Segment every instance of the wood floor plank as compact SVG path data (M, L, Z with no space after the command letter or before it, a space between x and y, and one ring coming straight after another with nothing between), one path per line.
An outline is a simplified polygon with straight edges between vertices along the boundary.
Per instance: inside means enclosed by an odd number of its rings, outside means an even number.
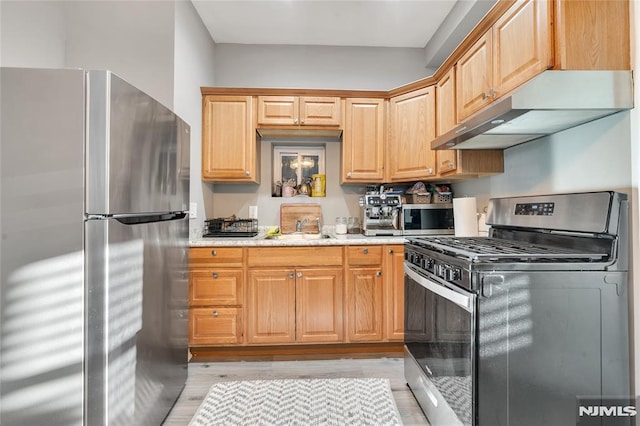
M254 361L190 363L188 380L180 398L165 421L163 426L186 426L194 415L213 383L225 381L271 379L342 378L382 377L390 380L392 393L402 420L405 425L425 425L429 424L408 387L404 378L404 366L402 358L382 358L290 361Z

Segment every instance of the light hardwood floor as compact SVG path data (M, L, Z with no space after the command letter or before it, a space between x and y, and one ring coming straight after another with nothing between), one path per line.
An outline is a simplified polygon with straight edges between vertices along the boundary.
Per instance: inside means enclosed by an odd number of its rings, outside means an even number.
M189 375L186 386L180 398L164 423L165 426L184 426L188 424L213 383L223 381L267 379L318 378L349 378L380 377L390 379L392 392L404 425L429 425L407 385L404 376L403 359L382 357L363 359L335 359L300 361L252 361L230 362L193 362L189 364Z

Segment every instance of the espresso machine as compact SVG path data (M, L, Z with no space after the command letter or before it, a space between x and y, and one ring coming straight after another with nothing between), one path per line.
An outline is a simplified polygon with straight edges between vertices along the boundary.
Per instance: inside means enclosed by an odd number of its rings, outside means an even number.
M362 209L362 228L364 236L387 236L402 235L402 230L400 225L402 201L400 194L378 193L368 193L360 198L360 205Z

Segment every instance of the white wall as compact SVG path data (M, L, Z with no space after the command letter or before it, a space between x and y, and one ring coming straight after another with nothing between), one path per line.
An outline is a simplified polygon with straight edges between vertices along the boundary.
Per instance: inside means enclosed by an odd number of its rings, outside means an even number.
M0 66L9 67L59 68L65 66L65 43L66 35L65 20L62 7L60 2L44 1L25 2L21 1L0 1Z
M135 86L149 94L169 108L173 108L174 81L174 5L172 1L73 1L64 2L67 20L66 66L93 69L109 69Z
M424 49L412 48L376 48L354 47L304 46L218 44L216 48L216 85L224 87L269 87L292 88L348 89L359 90L388 90L432 74L425 68Z
M214 86L215 46L208 32L196 12L191 2L176 2L175 35L174 111L191 125L190 198L191 202L197 204L197 218L190 220L190 229L202 228L204 219L208 216L213 218L213 212L205 212L205 206L213 206L213 194L211 186L203 185L201 179L201 144L202 122L201 95L200 86Z

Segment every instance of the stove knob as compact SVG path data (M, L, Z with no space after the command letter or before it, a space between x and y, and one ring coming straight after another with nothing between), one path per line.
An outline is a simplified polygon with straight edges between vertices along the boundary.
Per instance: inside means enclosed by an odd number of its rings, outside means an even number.
M448 281L456 281L461 279L461 270L458 268L447 267L445 271L445 279Z

